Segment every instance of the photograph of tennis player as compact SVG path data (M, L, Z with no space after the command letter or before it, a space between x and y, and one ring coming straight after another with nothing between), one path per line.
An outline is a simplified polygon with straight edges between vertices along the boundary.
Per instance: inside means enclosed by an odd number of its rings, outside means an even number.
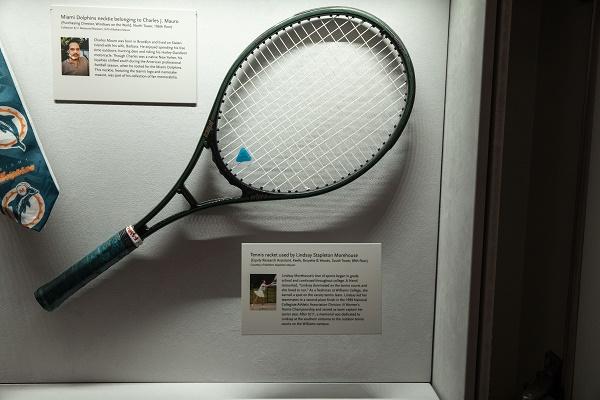
M277 289L276 291L277 284L276 280L277 280L276 274L250 274L250 310L270 310L272 311L276 309Z

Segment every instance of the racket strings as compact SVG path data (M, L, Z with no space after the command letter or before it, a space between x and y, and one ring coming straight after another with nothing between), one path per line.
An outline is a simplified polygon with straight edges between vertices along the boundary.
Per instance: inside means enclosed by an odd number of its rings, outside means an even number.
M272 133L271 131L267 131L265 135L268 135ZM229 156L231 154L231 150L230 152L225 155L225 156ZM261 137L256 138L259 140L260 140L264 139ZM352 92L349 97L353 97L353 96ZM267 144L266 142L264 145L263 143L263 146ZM314 100L316 101L319 99ZM260 147L259 148L260 150Z
M308 167L323 167L323 164L315 151L311 152L303 152L301 147L298 151L302 158L307 158L307 155L313 154L313 160L300 160L303 161L309 161L306 163ZM281 146L276 147L271 151L256 159L256 161L260 161L267 156L271 160L273 159L271 155L275 151L278 155L282 153L280 149L281 147L286 148L288 144L285 139ZM300 127L296 127L294 121L286 117L286 121L289 121L288 127L293 128L296 132L300 132L300 130L304 130L309 136L311 132L307 130L306 125L301 125ZM278 140L278 135L269 135L265 135L271 138L269 139L256 149L260 151L263 147L272 145L272 142ZM262 171L268 174L275 169L279 172L274 178L274 179L278 178L283 172L281 168L281 163L275 166L268 172L261 168ZM335 180L335 178L326 170L325 170L330 180ZM325 130L321 136L333 129L331 128ZM336 167L334 172L339 176L340 172ZM250 183L253 184L261 178L259 177ZM305 144L303 147L310 145L312 141ZM238 173L243 172L246 168L242 168ZM310 182L316 187L315 180ZM267 133L271 133L276 128L273 128ZM254 143L251 142L247 144L251 147ZM321 179L322 183L327 184L325 180ZM285 183L291 183L288 178ZM345 172L346 169L342 166ZM331 160L327 160L326 161L331 162ZM259 140L263 138L258 138ZM316 137L313 141L317 139ZM317 128L312 129L316 130ZM296 145L297 143L292 144Z
M331 33L330 31L329 33ZM275 104L277 104L276 102ZM249 107L251 107L250 105ZM368 72L368 71L367 70L367 72ZM244 104L245 104L245 103L244 102Z
M230 109L223 112L222 117L226 116L229 113L238 111L234 99L238 91L243 90L248 94L245 82L250 79L243 70L246 79L240 79L238 83L239 87L233 90L228 96L227 101L229 101L232 106ZM259 66L257 76L258 78L261 73L266 75L269 80L272 80L269 73L275 69L273 62L266 60L266 66L263 65L258 57L265 53L263 52L254 57ZM297 78L301 70L297 70L295 74L289 74L278 81L276 89L279 89L283 87L288 87L298 81ZM227 121L223 126L233 123L237 118L241 118L244 112L248 112L251 110L248 109L241 112L238 112L232 119ZM271 45L270 43L263 47L272 55L271 47L275 44ZM311 38L311 43L314 45L322 42L327 38L325 37L316 43ZM284 52L280 55L286 55L289 51ZM313 86L319 83L318 81L314 81ZM268 103L262 106L267 107ZM302 24L301 28L305 28ZM248 65L252 65L251 61ZM311 87L306 89L312 89L312 85ZM251 68L255 71L254 67ZM320 71L318 68L316 71ZM238 96L239 99L242 96ZM297 49L297 44L295 46Z
M223 112L222 116L224 116L228 113L237 111L236 106L233 100L233 96L235 96L240 89L244 90L248 95L248 92L246 88L245 81L251 79L244 72L246 79L240 79L238 88L233 90L228 96L227 102L228 100L232 106L230 109ZM298 82L298 78L299 72L293 73L295 74L290 74L279 81L278 87L284 87L294 83L294 82ZM260 69L258 73L264 73L269 78L269 73L274 67L274 63L267 61L267 65L263 66L258 60L258 56L254 58L258 61ZM224 127L233 122L237 118L242 118L243 112L247 112L251 110L245 110L242 112L237 114L231 119L226 122L223 126ZM364 29L356 38L348 43L355 43L358 39L364 37L362 36L370 30ZM316 45L324 42L329 36L320 37L320 39L317 43L311 40L311 45ZM378 36L373 35L360 46L359 49L364 46L368 44L371 40ZM306 89L307 91L312 89L319 84L319 81L313 80L312 85ZM335 29L340 29L350 21L346 21L340 25L336 24L337 28ZM373 46L379 45L383 42L383 38L380 38L380 40L372 45ZM357 30L361 25L356 24L351 30ZM265 45L265 49L272 53L269 45ZM304 29L304 24L299 24L305 33L307 29ZM290 51L285 51L287 52L279 53L282 55L286 55ZM352 67L356 65L360 60L356 60ZM314 69L319 72L322 70L319 68ZM332 74L335 74L334 70L329 72ZM318 29L312 24L314 30ZM264 104L263 107L267 107L267 104ZM294 32L298 35L295 29ZM289 36L288 30L286 32ZM259 53L259 55L265 53ZM308 58L311 60L313 58ZM251 61L249 64L251 65Z
M317 151L302 153L303 155L312 154L315 160L303 165L305 168L296 170L294 174L288 177L282 177L287 183L291 183L293 178L299 178L302 172L312 168L315 172L304 179L312 181L310 182L317 187L312 179L316 175L324 171L331 180L328 182L321 177L321 182L327 186L330 181L334 183L339 179L343 179L345 175L350 176L352 172L356 172L356 166L360 167L375 155L373 154L365 154L359 145L368 139L371 141L370 145L371 149L377 146L372 136L364 136L357 141L356 151L361 155L357 157L357 152L341 153L336 156L336 150L343 145L339 142L332 145L321 147L327 150L319 154ZM323 132L316 137L304 144L304 148L310 146L323 139L325 135L334 129L335 125L323 131ZM278 173L268 180L272 181L277 179L287 171L281 168L282 162L268 171L269 175L274 169ZM297 159L287 166L290 168L296 167L297 164L302 164L303 159ZM330 165L335 171L337 178L333 177L325 167ZM364 112L358 117L362 117L372 109L377 107L379 103L374 105L368 110ZM379 125L376 129L378 129L382 126L390 119L396 118L396 115L392 115L383 123ZM344 156L353 158L349 162L343 163ZM250 183L255 184L263 177L262 175ZM350 127L353 122L348 122L342 129ZM339 160L339 170L334 162ZM318 161L324 158L327 164ZM365 127L364 123L359 129ZM303 183L300 180L299 184ZM393 105L392 103L388 108Z
M322 99L339 87L331 87L331 88L310 100L307 105L309 108L318 105ZM282 125L276 125L271 130L263 132L262 136L257 136L253 138L256 142L261 142L270 135L272 134L275 128L280 128ZM259 126L265 122L272 125L270 121L259 120L254 116L251 117L257 121L257 124L246 127L249 129L253 129ZM360 91L360 87L353 92L349 92L342 100L344 101L351 98L357 98L356 93ZM294 117L304 110L300 109L288 116L284 115L283 116L286 120L290 120L290 117ZM231 132L222 137L225 138L231 134L235 134L236 132L235 128L232 128ZM235 143L231 142L223 147L220 150L224 150L231 146ZM230 150L230 151L222 156L226 157L230 156L234 150ZM360 77L361 78L367 75L370 71L366 70ZM352 106L352 103L347 103L345 108ZM269 143L263 142L263 147ZM341 86L347 82L341 82ZM333 119L332 115L327 119ZM273 104L278 105L277 101ZM332 111L331 109L326 111ZM243 124L247 125L247 123Z
M321 154L322 157L327 157L328 165L333 165L333 162L344 156L352 157L355 160L351 162L352 166L357 167L350 171L344 170L347 174L349 176L359 168L371 158L375 155L373 154L365 155L358 145L370 137L368 136L363 136L357 143L355 149L361 153L361 158L357 158L356 153L349 153L349 156L344 153L339 153L336 157L336 151L342 144L340 143L327 149L325 153ZM302 169L297 169L293 175L284 178L289 184L293 178L298 178L303 171ZM315 169L314 173L304 179L312 181L313 177L323 171L323 165L321 169ZM278 166L279 173L270 179L275 181L280 175L284 173ZM289 166L290 168L296 166L296 164L301 163L301 160L297 159ZM375 128L378 129L384 125L388 121L386 121ZM307 146L314 142L320 138L314 138ZM338 173L339 179L343 179L344 175ZM261 178L262 176L254 180L253 184ZM333 159L329 159L329 155L335 156ZM366 123L359 128L365 127L367 123ZM344 128L348 127L351 124L347 124ZM314 164L308 164L314 168ZM333 184L338 180L334 180ZM390 117L395 119L395 116ZM392 103L388 108L392 106Z
M266 46L265 48L272 57L266 57L267 62L269 66L274 66L272 61L276 61L290 52L297 49L300 44L304 46L306 45L305 41L309 39L312 44L321 43L327 41L332 41L332 36L335 32L328 31L326 35L322 36L319 32L320 29L326 26L324 22L319 20L320 25L318 25L312 21L304 21L298 24L305 35L305 38L300 37L296 30L289 27L281 31L279 35L273 35L269 40L265 41L265 44L269 43L273 46ZM337 24L335 31L336 30L340 30L345 25L349 23L349 21L344 21L341 25ZM311 37L316 33L318 36L318 42L315 42ZM306 25L310 25L313 31L309 33L306 29ZM284 47L285 51L282 51L277 44L278 42ZM291 37L290 32L295 33L295 38ZM265 56L265 53L258 53L259 56ZM281 32L285 33L287 37L287 40L281 33ZM273 50L277 50L277 54L273 54ZM292 45L286 44L286 42Z
M402 60L393 43L371 24L352 17L333 16L306 20L283 29L264 42L247 57L230 83L226 97L221 107L217 138L220 152L224 162L237 179L251 186L270 191L293 192L313 190L333 184L350 176L365 165L378 154L394 131L406 103L408 81ZM242 149L250 156L245 159L239 159Z
M327 175L328 175L329 179L333 179L333 176L326 171ZM313 161L319 164L319 159L317 156ZM329 29L327 31L328 35L332 35L333 31L332 33ZM285 33L287 33L288 37L292 38L291 37L289 34L290 31L289 30ZM337 25L336 23L336 29L340 27L342 25ZM321 40L325 39L325 37L321 36L320 37ZM286 53L289 49L290 50L287 46L286 49ZM312 60L312 57L308 57L309 60ZM347 36L347 32L342 35ZM279 102L275 102L274 104L279 104ZM282 113L283 116L287 115L284 113ZM289 121L291 119L287 118L285 118ZM322 183L326 183L326 182L322 180ZM267 94L272 96L272 93ZM229 153L225 155L227 156L230 155ZM339 171L336 171L337 174L339 174ZM363 32L360 34L362 35L365 33ZM249 110L251 106L248 106L248 108ZM280 50L278 46L278 48L281 53L281 48ZM313 100L316 102L318 99ZM293 122L290 124L293 125ZM269 133L271 132L267 132L267 134ZM257 139L261 139L263 138L259 138ZM267 155L269 154L271 153L267 153ZM347 20L346 22L343 23L347 23ZM261 121L260 121L261 123L263 122ZM275 128L273 127L272 127L273 129Z
M312 105L316 104L333 91L348 82L350 78L345 81L341 81L337 86L333 86L328 89L322 93L318 96L312 96L310 102L311 100ZM253 111L258 112L264 111L262 109L258 110L252 110L252 105L249 106L246 104L244 99L240 99L238 104L242 104L246 107L241 113ZM360 78L361 78L369 74L370 70L366 70L362 72ZM263 123L263 121L259 121L256 125L248 126L249 129L252 129L259 125ZM286 94L282 94L277 100L272 103L275 105L279 104L279 100ZM232 121L225 118L225 127L227 124L231 124ZM284 105L287 105L295 103L293 98ZM371 77L371 79L365 83L369 83L375 79ZM236 132L233 127L232 130L229 134ZM254 104L260 104L254 100L252 100ZM314 89L313 87L309 87L309 91ZM353 94L351 93L346 95L349 97ZM272 132L265 132L265 136L266 135ZM228 134L223 136L223 138L226 138ZM351 69L352 65L346 68ZM225 145L223 148L224 149L228 148ZM296 112L296 114L300 112L300 110ZM260 137L256 139L264 139ZM345 72L341 70L342 74ZM239 117L239 113L238 115L235 117ZM291 115L294 116L295 114Z
M324 169L322 163L317 163L313 165L313 164L308 163L307 165L312 166L315 168L315 172L318 172ZM276 179L282 173L280 163L273 168L272 169L279 171L278 176L277 174ZM316 174L312 174L309 178L311 184L316 186L316 185L315 181L311 178ZM354 160L355 161L359 161L358 158L353 155L352 156ZM332 176L332 175L326 171L327 175L331 180ZM339 168L335 168L338 175L340 174ZM342 167L345 172L346 170L346 166L345 168L343 164L340 166ZM286 183L290 183L290 179L285 179ZM361 153L362 157L366 157L362 151ZM321 182L326 184L326 183L321 177ZM315 160L319 160L319 158L315 156ZM296 174L292 177L296 177L299 175L297 174ZM332 160L327 157L329 162L332 162L330 161ZM336 157L337 160L341 157ZM298 160L301 161L305 161L303 160ZM300 154L304 154L306 153L302 153Z
M319 155L322 157L326 157L329 165L333 165L333 161L334 161L340 158L342 154L339 155L332 160L327 157L330 155L335 155L335 150L344 144L339 142L332 146L325 146L322 148L327 150ZM309 142L305 143L304 147L310 146L325 138L327 134L331 132L336 125L335 124L326 130L320 133ZM365 155L362 151L360 147L356 146L356 150L361 153L362 159L357 158L355 153L350 153L350 154L358 164L360 166L362 166L361 163L366 162L374 155ZM384 99L381 99L375 104L370 108L363 112L356 118L358 119L366 115L370 111L376 108ZM369 136L363 136L358 142L358 144L367 139L370 139L373 145L375 144L373 137ZM278 165L276 169L278 169L279 173L271 178L276 179L284 172L279 167L282 165ZM290 163L289 167L293 167L302 160L298 159ZM350 121L340 129L348 128L354 121ZM359 132L359 129L365 127L366 123L354 130L354 132ZM291 178L298 177L300 170L290 177ZM355 100L343 107L346 108L356 102ZM255 184L262 176L250 183ZM343 170L349 175L352 173L345 169ZM339 178L343 178L343 175L339 174L339 170L338 172ZM394 118L397 116L393 115L389 118ZM389 108L394 104L391 104L387 107ZM309 179L313 177L314 175L309 176ZM309 164L307 166L313 166L315 165ZM260 161L260 158L257 158L257 161ZM244 171L244 169L241 169L240 172ZM289 179L285 181L289 183ZM356 165L356 162L351 164ZM322 170L317 170L318 173ZM315 158L317 158L316 153L315 154ZM393 83L391 83L387 86L389 86ZM356 133L352 136L356 136ZM313 131L316 129L315 127ZM311 132L307 132L310 134ZM395 100L398 101L399 99Z

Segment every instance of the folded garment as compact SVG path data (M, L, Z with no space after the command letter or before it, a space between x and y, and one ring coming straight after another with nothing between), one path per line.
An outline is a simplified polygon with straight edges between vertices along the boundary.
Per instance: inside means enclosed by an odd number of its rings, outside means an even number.
M23 226L40 231L46 222L59 193L57 184L25 107L13 74L6 59L4 48L0 45L0 190L1 212Z

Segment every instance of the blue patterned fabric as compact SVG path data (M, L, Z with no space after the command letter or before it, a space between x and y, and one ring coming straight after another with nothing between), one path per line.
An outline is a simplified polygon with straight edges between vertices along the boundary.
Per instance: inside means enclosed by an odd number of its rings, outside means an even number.
M45 224L58 195L58 190L37 140L23 104L20 98L3 53L0 47L0 211L7 216L23 226L39 231Z

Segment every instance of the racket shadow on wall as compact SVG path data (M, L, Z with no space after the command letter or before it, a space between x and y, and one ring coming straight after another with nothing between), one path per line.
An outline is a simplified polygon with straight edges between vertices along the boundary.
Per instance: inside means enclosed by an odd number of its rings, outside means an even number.
M415 81L413 68L409 55L400 39L383 21L361 10L338 7L329 7L305 11L285 20L265 32L244 50L228 71L216 97L204 129L191 159L180 177L163 199L140 221L123 229L54 279L36 290L35 297L43 308L51 312L74 293L140 245L144 239L168 224L195 212L216 206L237 203L310 197L331 191L350 183L371 168L396 142L407 123L415 98ZM214 163L226 180L241 191L239 196L197 201L186 186L186 182L205 148L210 149ZM154 223L149 222L177 195L182 195L190 207Z

